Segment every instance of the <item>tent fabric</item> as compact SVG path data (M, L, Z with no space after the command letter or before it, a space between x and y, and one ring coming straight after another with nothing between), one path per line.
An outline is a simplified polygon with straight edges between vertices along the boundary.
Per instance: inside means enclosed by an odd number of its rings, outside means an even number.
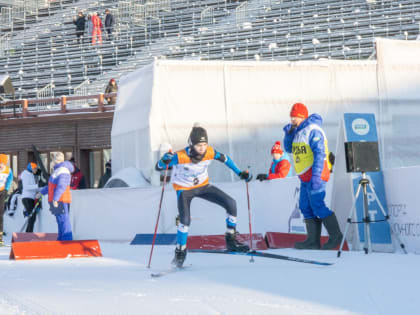
M122 78L116 107L112 132L112 144L113 166L117 170L131 166L144 170L144 174L152 174L153 167L159 157L159 146L163 143L170 143L175 150L185 147L191 128L196 121L208 130L210 144L220 151L227 154L243 169L250 165L254 173L266 172L270 162L270 148L275 141L283 139L283 126L289 122L289 112L293 103L301 102L307 105L310 113L318 113L323 117L325 130L332 152L336 149L339 122L345 112L375 113L377 119L383 163L385 167L419 165L420 157L414 153L420 150L420 142L414 140L420 135L420 124L416 124L419 114L412 105L419 97L419 71L413 70L406 75L404 69L411 67L411 60L416 70L419 61L414 52L420 49L420 43L377 39L378 61L342 61L334 60L287 62L213 61L187 61L159 60ZM219 163L213 163L210 170L216 183L235 180L236 176ZM410 63L395 61L394 55L410 58ZM399 51L406 48L411 52L399 55ZM402 127L407 120L410 131ZM401 144L401 140L405 143L410 142L411 148ZM391 107L396 104L403 105L397 109ZM392 79L396 74L399 79Z

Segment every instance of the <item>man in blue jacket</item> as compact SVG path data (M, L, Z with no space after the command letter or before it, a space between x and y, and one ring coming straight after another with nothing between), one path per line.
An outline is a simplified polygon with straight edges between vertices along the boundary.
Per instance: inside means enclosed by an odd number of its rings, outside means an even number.
M69 205L71 202L71 195L70 188L71 174L74 170L73 164L69 161L64 161L64 154L60 152L57 152L54 158L55 165L54 170L49 179L48 186L46 186L40 191L44 195L48 193L48 199L50 206L50 211L55 215L58 226L58 236L57 240L61 241L73 239L69 213Z
M325 204L325 188L330 176L331 165L328 159L329 154L327 138L322 128L322 118L317 114L308 115L308 111L305 105L301 103L295 103L290 112L291 124L286 125L284 128L285 135L284 140L284 144L286 151L293 154L295 170L301 181L301 185L299 203L299 207L304 217L307 230L307 239L303 242L299 242L295 244L295 249L320 249L320 241L322 222L329 233L329 240L321 249L334 249L341 243L342 236L335 213L330 210Z

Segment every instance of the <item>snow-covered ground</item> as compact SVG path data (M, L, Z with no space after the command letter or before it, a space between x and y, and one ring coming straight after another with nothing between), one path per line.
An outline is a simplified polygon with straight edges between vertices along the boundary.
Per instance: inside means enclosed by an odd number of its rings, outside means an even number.
M158 278L151 278L151 272L168 268L173 255L173 246L155 246L151 269L146 269L151 246L131 246L126 243L112 243L100 242L104 258L77 258L73 259L16 261L8 260L10 248L0 248L0 314L216 314L418 314L420 307L418 288L420 277L420 255L414 255L373 253L366 255L361 252L344 252L341 258L336 259L336 252L316 251L300 251L289 249L271 251L287 255L336 263L332 266L320 266L270 259L256 258L254 263L249 263L249 257L242 256L188 253L186 264L192 267Z

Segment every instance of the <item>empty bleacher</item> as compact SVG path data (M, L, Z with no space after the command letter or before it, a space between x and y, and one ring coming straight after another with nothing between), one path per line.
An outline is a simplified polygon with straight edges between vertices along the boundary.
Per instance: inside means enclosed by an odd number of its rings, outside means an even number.
M395 1L353 0L349 1L317 0L260 0L238 1L206 0L148 0L140 1L62 0L50 1L32 0L28 1L13 1L12 7L3 7L0 18L2 33L0 41L0 75L8 74L11 78L18 98L26 98L95 93L103 92L110 78L118 78L125 73L159 58L173 59L224 60L314 60L323 58L342 59L365 59L374 57L374 37L383 37L413 40L419 35L420 1ZM103 13L106 8L110 8L116 19L113 39L108 41L103 33L103 45L93 45L87 37L81 44L76 41L75 28L72 19L78 11Z

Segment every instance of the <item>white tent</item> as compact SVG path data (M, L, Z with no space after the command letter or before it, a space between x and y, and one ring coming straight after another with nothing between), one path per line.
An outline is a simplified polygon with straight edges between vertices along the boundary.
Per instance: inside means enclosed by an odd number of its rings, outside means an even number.
M417 104L420 100L420 62L419 58L420 42L377 40L377 61L337 61L331 60L307 62L179 61L158 60L121 78L112 131L112 151L114 172L129 167L135 167L150 175L158 158L160 144L167 142L176 150L186 146L189 133L194 122L200 122L208 131L210 144L220 151L229 155L242 169L251 164L253 173L266 172L270 164L270 149L275 141L283 139L283 126L289 122L289 109L294 102L304 102L312 113L319 113L324 119L324 126L330 145L330 150L335 150L339 122L344 112L360 112L375 113L377 119L382 159L384 167L419 165L420 137L420 110ZM233 173L224 171L219 163L213 163L212 181L228 181L234 179Z

